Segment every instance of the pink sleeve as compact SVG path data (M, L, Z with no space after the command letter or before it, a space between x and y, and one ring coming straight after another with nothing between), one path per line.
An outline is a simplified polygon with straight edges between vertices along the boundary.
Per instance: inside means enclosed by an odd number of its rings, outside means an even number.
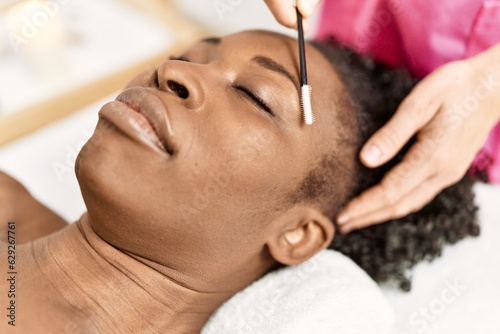
M487 177L487 181L491 183L500 184L500 123L498 123L494 129L490 132L487 140L484 145L482 149L476 157L471 167L471 173L474 174L486 173Z
M331 37L361 53L366 54L391 67L407 67L416 76L422 78L440 66L449 62L467 58L479 53L500 42L500 0L428 0L418 1L396 0L324 0L316 38L321 40ZM474 162L472 169L486 169L491 182L500 183L500 123L491 132L482 150Z

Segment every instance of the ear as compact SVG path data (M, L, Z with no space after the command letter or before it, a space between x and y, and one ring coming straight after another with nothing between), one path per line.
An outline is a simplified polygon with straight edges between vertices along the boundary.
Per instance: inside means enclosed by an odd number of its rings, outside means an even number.
M334 224L322 212L315 208L306 206L296 206L283 214L273 223L278 229L267 243L268 248L274 259L280 263L287 265L295 265L304 262L321 250L326 248L332 242L335 232Z

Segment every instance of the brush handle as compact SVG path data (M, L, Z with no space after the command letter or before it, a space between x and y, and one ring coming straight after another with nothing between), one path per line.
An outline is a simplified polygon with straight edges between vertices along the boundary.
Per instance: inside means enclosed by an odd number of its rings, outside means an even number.
M297 18L298 29L299 43L300 67L301 79L301 85L307 85L307 75L306 64L304 38L302 18L302 16L298 8L296 6Z

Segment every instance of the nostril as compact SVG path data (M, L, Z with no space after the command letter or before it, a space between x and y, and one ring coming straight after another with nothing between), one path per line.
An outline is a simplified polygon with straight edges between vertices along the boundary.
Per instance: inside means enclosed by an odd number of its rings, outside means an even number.
M167 83L168 88L177 94L180 98L185 99L187 99L189 96L189 92L186 87L174 81L170 80L168 80Z

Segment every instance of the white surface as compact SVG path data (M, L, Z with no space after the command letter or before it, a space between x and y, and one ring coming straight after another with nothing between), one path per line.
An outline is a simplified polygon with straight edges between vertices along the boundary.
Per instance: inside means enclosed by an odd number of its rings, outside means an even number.
M234 296L216 311L204 328L201 334L219 334L223 333L242 334L268 333L277 334L304 334L308 333L321 334L341 334L356 333L385 334L389 331L394 319L393 309L372 279L350 259L339 253L331 250L324 250L304 263L294 267L283 268L265 276Z
M477 184L475 188L480 209L479 218L481 229L481 235L477 238L469 238L460 242L455 245L446 247L442 256L431 263L427 262L420 263L414 270L414 281L412 291L407 294L385 288L384 292L394 307L398 321L394 334L412 334L416 333L437 334L449 333L458 334L478 333L483 334L500 334L500 187L481 184Z
M210 0L206 1L194 0L173 0L174 3L185 13L196 21L201 23L222 35L238 32L242 30L257 29L263 29L276 31L297 37L297 31L284 27L277 23L268 8L262 0ZM306 36L308 38L314 36L314 30L320 11L318 7L310 20L310 30ZM289 1L293 4L293 0Z
M119 0L53 0L54 7L53 12L47 10L33 2L27 2L6 13L0 13L0 43L10 53L0 51L0 115L8 114L53 97L102 77L106 76L160 53L168 48L174 41L173 35L166 26ZM17 43L8 41L23 41L16 50ZM27 28L31 23L33 28Z

